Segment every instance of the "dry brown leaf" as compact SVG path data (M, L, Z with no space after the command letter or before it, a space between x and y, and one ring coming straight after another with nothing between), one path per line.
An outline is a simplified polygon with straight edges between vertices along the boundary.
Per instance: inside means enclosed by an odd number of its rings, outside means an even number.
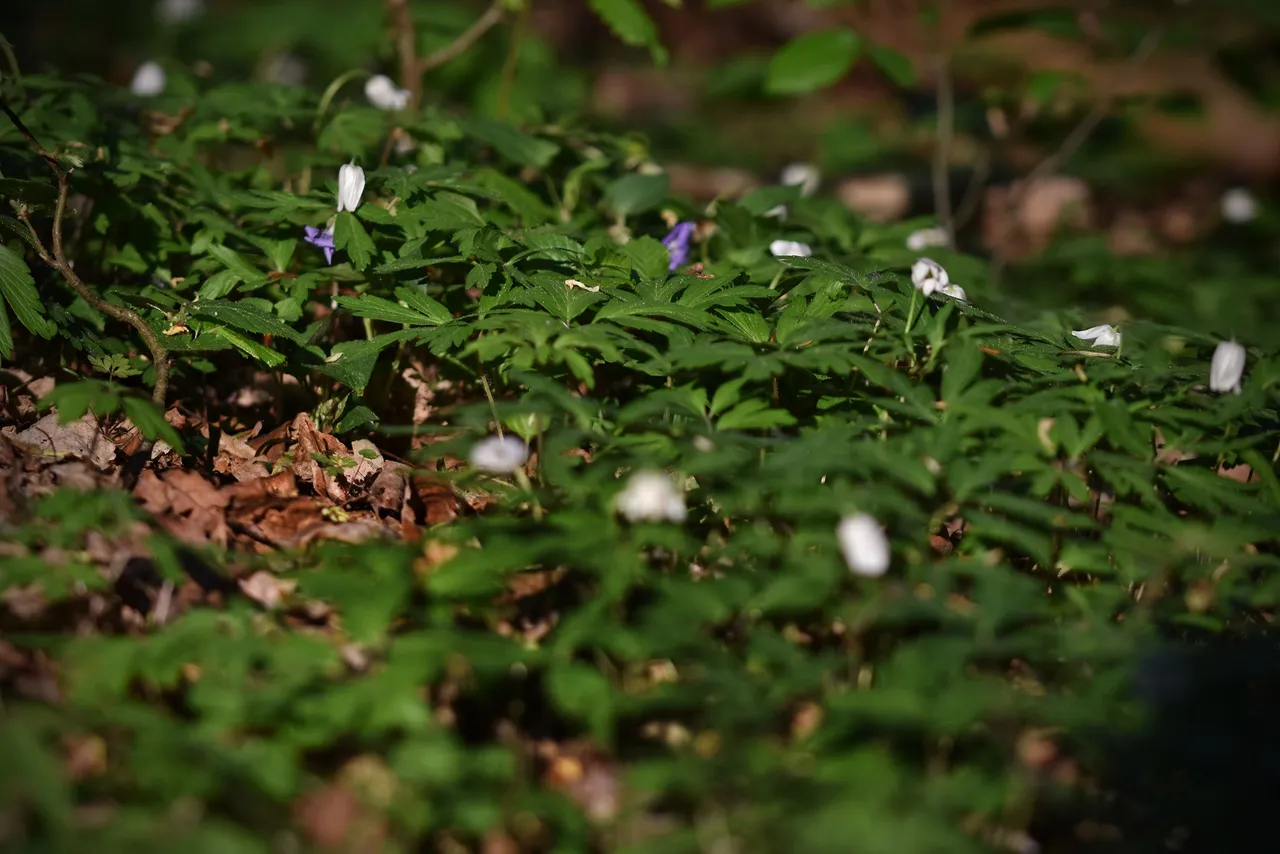
M56 411L52 411L27 429L9 436L14 443L33 455L59 458L70 457L86 461L98 469L105 471L113 466L116 454L116 446L102 434L96 419L89 415L66 424L59 424Z
M134 495L165 530L179 540L195 545L213 543L224 547L227 543L226 510L230 497L228 492L220 490L198 473L190 470L173 469L158 475L152 470L144 470L134 490Z
M270 610L274 609L279 606L282 601L293 593L297 586L297 581L289 579L282 579L266 571L258 571L245 578L238 581L240 589L247 597Z
M353 487L362 488L373 480L384 467L385 461L381 453L374 443L366 439L360 439L353 442L351 448L351 454L356 462L356 466L342 469L340 476ZM370 452L373 456L366 456L363 452Z
M320 431L307 413L301 412L292 420L291 431L294 440L293 453L293 471L300 481L310 483L318 494L338 504L346 502L348 496L338 479L326 473L324 464L317 461L312 455L327 457L349 457L350 453L339 439Z

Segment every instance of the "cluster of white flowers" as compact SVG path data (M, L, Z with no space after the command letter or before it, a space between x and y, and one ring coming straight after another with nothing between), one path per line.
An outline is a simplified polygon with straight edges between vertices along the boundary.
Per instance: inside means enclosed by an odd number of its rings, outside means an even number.
M391 79L385 75L379 74L371 77L366 81L364 89L365 95L370 104L380 109L390 111L403 110L408 106L411 96L410 90L397 87Z

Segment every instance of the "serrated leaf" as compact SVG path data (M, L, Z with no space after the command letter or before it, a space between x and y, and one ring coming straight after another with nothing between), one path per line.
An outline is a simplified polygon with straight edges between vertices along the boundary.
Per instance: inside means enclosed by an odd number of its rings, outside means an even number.
M336 219L334 237L335 247L346 251L354 268L362 271L367 268L376 248L371 238L354 214L345 211L338 214Z
M635 173L625 175L611 183L605 190L604 196L606 204L618 216L627 217L648 211L658 206L666 197L670 187L670 180L666 173L649 175Z
M42 305L31 273L25 261L6 245L0 242L0 293L21 324L33 333L47 339L53 337L57 330L54 324L43 316ZM2 350L6 355L12 351L12 336L5 323L9 345Z
M491 146L502 156L517 163L541 169L546 167L559 151L560 147L555 143L529 135L510 125L481 117L472 116L460 121L464 129L470 135Z
M838 27L800 35L781 48L770 60L764 87L769 94L784 95L806 94L832 84L841 78L852 66L860 49L860 39L851 29Z
M298 332L272 315L260 309L241 302L213 301L197 301L190 304L189 311L196 316L210 319L243 330L260 334L270 334L300 343L302 339Z
M340 296L336 298L337 304L359 317L410 325L424 325L429 319L413 309L404 307L397 303L377 296L367 294L358 296Z
M396 296L408 305L423 315L433 324L439 325L450 322L453 318L447 307L442 304L426 293L421 287L406 285L395 289Z
M868 54L877 67L897 85L904 88L912 86L918 78L916 70L910 59L903 54L891 48L876 44L868 47Z
M221 337L250 357L258 359L269 367L275 367L286 361L283 355L226 327L217 326L211 329L209 334Z
M655 64L664 65L668 56L659 41L657 28L652 19L637 0L589 0L589 5L616 36L627 45L634 47L645 47L649 49Z

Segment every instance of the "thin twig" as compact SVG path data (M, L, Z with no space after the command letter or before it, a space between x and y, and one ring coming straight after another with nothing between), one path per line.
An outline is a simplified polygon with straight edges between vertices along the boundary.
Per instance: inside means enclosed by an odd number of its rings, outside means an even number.
M47 249L26 211L19 211L19 217L30 232L37 253L45 264L57 271L72 288L90 307L103 314L133 327L139 334L151 353L155 370L155 381L152 398L154 403L163 410L167 394L170 367L168 351L161 339L141 315L129 308L109 303L97 295L83 282L66 256L63 243L63 219L70 188L71 171L65 168L39 141L1 96L0 108L54 173L58 187L53 219L51 250Z
M411 93L411 106L416 107L420 101L421 89L421 76L416 55L416 33L408 0L387 0L387 8L400 66L400 86Z
M489 7L480 18L448 45L418 60L418 75L423 74L456 58L467 50L504 17L505 9L500 0Z
M998 279L1007 261L1003 246L1010 236L1017 220L1015 213L1023 198L1036 182L1057 171L1084 143L1110 112L1124 83L1155 50L1163 36L1163 29L1157 27L1146 34L1133 53L1114 77L1114 83L1066 137L1058 148L1043 160L1023 179L1013 187L1005 202L1005 215L1001 236L994 247L997 254L991 273L991 279Z
M952 218L949 177L950 150L954 126L954 97L948 59L945 54L940 53L937 59L936 106L936 138L932 174L935 214L940 228L945 232L948 248L955 248L955 231Z

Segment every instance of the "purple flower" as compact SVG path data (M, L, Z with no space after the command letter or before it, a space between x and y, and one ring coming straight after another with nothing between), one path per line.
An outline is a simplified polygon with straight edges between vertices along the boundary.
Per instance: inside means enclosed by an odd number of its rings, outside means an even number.
M313 226L305 226L305 241L323 250L327 264L331 265L335 246L333 232L327 228L323 230Z
M690 250L690 244L696 225L691 220L678 223L662 241L663 245L668 249L670 257L669 270L673 271L687 262Z

